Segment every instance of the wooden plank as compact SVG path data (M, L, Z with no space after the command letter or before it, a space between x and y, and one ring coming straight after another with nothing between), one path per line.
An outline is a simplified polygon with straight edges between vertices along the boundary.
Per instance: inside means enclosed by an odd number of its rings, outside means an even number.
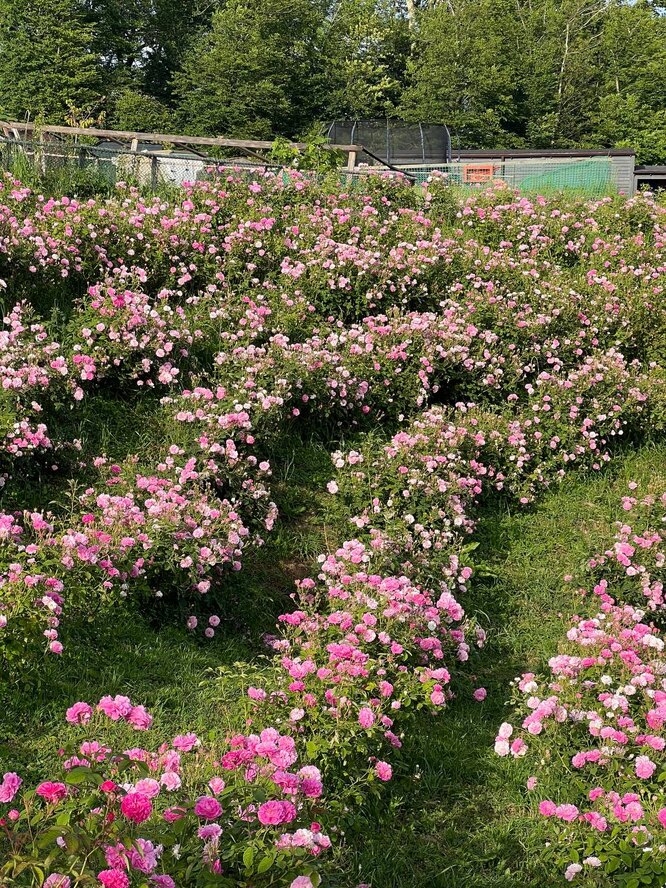
M273 148L273 141L231 139L220 137L206 137L169 134L114 130L106 130L94 128L82 128L48 125L38 127L41 132L57 135L90 136L95 138L145 142L166 143L177 145L197 145L215 147L225 147L241 149L264 150ZM363 147L355 145L324 145L323 147L332 150L338 150L346 153L360 152ZM31 123L0 123L4 125L28 132L32 132L36 127ZM307 147L307 143L290 143L293 148L303 149Z

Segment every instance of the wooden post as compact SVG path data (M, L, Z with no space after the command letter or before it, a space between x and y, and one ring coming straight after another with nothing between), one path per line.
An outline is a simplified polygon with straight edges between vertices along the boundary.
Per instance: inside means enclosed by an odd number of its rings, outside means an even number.
M353 172L355 168L357 155L356 151L348 151L348 162L347 167L348 171Z
M152 191L156 191L158 184L159 179L158 176L158 158L155 154L151 158L151 185Z

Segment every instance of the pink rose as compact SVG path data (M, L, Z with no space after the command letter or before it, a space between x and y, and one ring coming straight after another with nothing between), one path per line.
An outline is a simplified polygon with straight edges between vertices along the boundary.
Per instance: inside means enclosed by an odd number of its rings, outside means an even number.
M106 888L129 888L130 884L130 880L126 873L119 869L115 868L113 869L104 870L99 872L97 877L100 883Z
M375 716L371 709L367 707L363 707L359 712L358 717L358 721L361 726L366 729L371 728L375 721Z
M567 822L573 822L578 817L579 811L575 805L569 804L561 804L556 807L555 814L557 817Z
M635 765L635 771L637 776L642 779L646 779L650 778L656 769L656 765L646 755L641 755L636 758Z
M162 846L154 846L152 842L141 838L136 839L136 847L129 850L129 859L131 867L145 874L151 874L157 867L162 850Z
M127 722L133 726L137 730L147 730L151 725L153 720L152 715L151 716L141 704L133 707L126 718Z
M68 876L57 873L51 873L43 884L43 888L70 888L71 884L71 880Z
M67 795L67 787L62 783L46 781L38 785L35 791L38 795L42 797L49 803L56 803Z
M557 807L552 801L548 800L543 800L539 805L539 811L542 815L547 817L555 815Z
M392 776L392 767L387 763L382 761L378 761L375 765L374 769L377 776L380 780L386 782L391 780Z
M215 819L221 815L222 811L222 807L217 799L211 796L201 796L196 801L194 808L195 815L204 819L211 820Z
M152 804L149 798L143 794L138 792L126 795L121 802L121 812L126 819L138 824L143 822L149 819L152 813Z
M98 704L98 709L113 721L117 721L122 718L126 718L130 713L133 707L129 698L118 694L114 698L108 695L101 698Z
M66 710L66 721L71 724L76 724L83 725L89 722L93 712L92 708L87 702L77 702Z
M259 808L257 815L260 822L264 825L276 825L284 823L288 823L295 819L297 813L295 807L291 802L279 801L269 801L262 804Z
M163 814L163 817L167 822L172 823L182 819L185 815L187 813L185 809L180 807L172 807L166 809Z
M152 778L142 778L135 784L133 792L142 794L151 799L155 798L160 792L160 785L158 781Z
M182 752L188 752L200 745L200 742L197 736L193 733L189 733L184 735L178 735L173 739L172 744L174 748Z
M486 699L487 695L487 690L481 687L475 690L473 694L474 701L481 702Z
M0 803L7 803L13 800L19 788L22 783L22 779L14 772L8 772L4 774L2 783L0 785Z
M160 776L160 782L168 791L172 792L180 788L181 784L181 778L176 772L166 771Z
M222 778L218 777L214 777L209 781L208 785L214 795L218 795L224 790L225 786L225 782Z

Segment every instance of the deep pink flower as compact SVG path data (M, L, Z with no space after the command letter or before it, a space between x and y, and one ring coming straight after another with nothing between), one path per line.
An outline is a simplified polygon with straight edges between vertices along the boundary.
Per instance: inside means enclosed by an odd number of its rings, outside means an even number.
M119 869L115 868L113 869L104 870L99 872L97 877L100 883L106 888L129 888L130 884L130 880L126 873Z
M372 710L368 707L364 707L360 709L358 716L358 721L362 728L369 729L374 724L375 720L375 716Z
M152 813L152 804L150 800L146 795L137 792L126 795L121 802L121 811L124 817L133 822L139 824L149 819Z
M377 776L381 781L387 782L391 780L393 774L391 765L387 763L382 761L378 761L375 765L374 769Z
M140 705L134 706L126 717L127 722L133 726L137 730L147 730L151 726L153 719L152 715L149 714L143 706Z
M259 821L264 825L276 825L284 823L288 823L295 819L297 813L294 805L290 802L272 800L264 803L259 808L257 814Z
M90 721L93 711L92 707L87 702L77 702L67 709L66 714L66 720L71 724L77 724L81 725L86 724Z
M67 795L67 788L64 783L46 781L38 785L35 790L36 794L44 798L49 803L56 803Z
M102 712L109 718L114 721L127 717L130 713L133 707L129 698L121 695L117 695L113 698L107 695L101 698L98 704L98 709Z
M163 814L163 817L167 822L172 823L183 818L187 812L184 808L175 806L166 809Z
M539 805L539 811L542 815L547 817L555 815L557 807L552 801L548 800L543 800Z
M575 805L569 804L561 804L556 807L555 814L557 817L568 822L573 822L578 817L579 811Z

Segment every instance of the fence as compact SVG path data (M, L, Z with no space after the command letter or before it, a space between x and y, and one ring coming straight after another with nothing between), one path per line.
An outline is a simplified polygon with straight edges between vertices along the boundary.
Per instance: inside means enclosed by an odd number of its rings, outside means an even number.
M46 178L70 178L74 180L87 176L111 187L121 181L127 181L155 191L160 185L179 185L205 177L211 166L221 164L221 160L193 154L160 150L148 153L104 146L70 145L53 142L40 143L5 141L0 143L0 167L13 172L25 172Z
M543 160L522 159L477 161L424 166L400 166L403 170L421 184L434 174L444 176L450 184L462 187L477 187L500 181L521 191L542 192L569 190L584 194L600 194L619 190L611 159L606 156L570 161L561 159Z
M149 151L129 151L119 146L99 145L76 145L54 142L37 143L0 140L0 167L12 172L20 179L30 181L31 177L51 181L54 187L76 188L79 192L112 189L120 180L135 184L150 192L164 186L177 186L209 177L211 167L232 166L235 170L246 168L249 174L268 167L247 160L211 158L181 151L167 151L156 145ZM586 159L494 159L433 165L401 166L401 170L417 185L434 175L443 176L450 185L462 188L480 188L499 180L520 191L541 192L568 190L591 195L621 190L618 175L611 158L603 156ZM353 171L341 169L341 179L349 184L359 185L366 177L380 172L380 167L357 168Z

